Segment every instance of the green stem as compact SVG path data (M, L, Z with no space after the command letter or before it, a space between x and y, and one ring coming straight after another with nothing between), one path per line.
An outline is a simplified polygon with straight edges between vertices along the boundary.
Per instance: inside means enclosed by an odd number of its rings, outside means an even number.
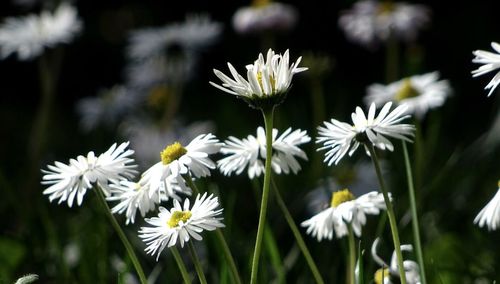
M406 142L402 141L403 150L407 177L409 194L412 219L413 232L416 252L417 259L419 263L420 268L421 280L422 284L426 284L426 279L425 270L421 245L420 235L419 228L419 224L417 212L416 202L414 186L412 172Z
M311 271L317 283L323 284L324 282L315 263L302 237L300 232L291 215L287 208L285 203L273 178L272 183L272 188L279 206L294 236L299 247L302 252Z
M387 189L384 182L378 159L373 145L369 145L368 147L376 172L387 209L392 236L398 263L398 268L400 276L401 284L406 284L406 278L401 250L399 237L396 220L391 200L390 200Z
M96 192L100 201L102 205L105 210L106 215L114 228L126 249L129 256L135 268L140 280L141 284L147 284L147 279L140 264L136 255L132 247L125 234L111 212L111 211L106 201L101 188L96 187L94 191Z
M219 245L223 248L223 252L227 262L229 265L233 278L234 283L241 284L242 282L236 264L229 247L225 238L221 230L217 229L215 230L217 241L218 239ZM200 192L198 188L194 182L191 176L192 175L183 175L184 179L186 180L187 184L196 194L200 194Z
M397 39L392 36L387 40L386 47L386 83L390 83L398 79L399 69L399 51Z
M349 283L354 284L356 283L355 280L356 255L355 242L355 240L351 223L347 224L348 228L348 235L349 255L349 276L348 274Z
M193 244L191 243L193 242L188 242L188 247L190 254L201 284L207 284L207 281L202 268L197 254Z
M191 283L191 280L186 268L183 260L179 253L179 252L175 246L172 246L170 249L174 257L182 276L184 283Z
M274 111L274 106L270 110L262 110L262 112L264 117L266 134L266 152L265 171L261 204L258 227L256 240L253 258L252 263L251 275L251 279L250 283L253 284L257 283L258 267L259 260L261 251L261 247L264 230L264 226L266 218L268 200L271 176L272 144L273 117Z

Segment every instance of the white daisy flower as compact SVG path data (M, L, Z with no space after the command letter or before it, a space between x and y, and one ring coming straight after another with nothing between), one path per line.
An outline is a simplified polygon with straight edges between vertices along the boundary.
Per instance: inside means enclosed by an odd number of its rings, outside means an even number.
M67 165L57 161L52 165L48 165L48 170L41 170L44 174L41 184L51 185L43 191L43 194L49 195L49 200L59 199L59 203L66 201L69 207L72 207L76 195L78 205L80 206L86 191L92 187L92 184L97 183L106 195L109 196L109 182L115 182L122 179L131 178L136 173L134 161L130 156L135 152L127 148L130 142L121 143L118 147L116 143L111 146L109 150L97 157L92 151L88 153L86 157L81 155L74 159L70 159L69 164Z
M32 14L27 16L16 18L7 18L4 23L0 26L0 56L2 59L7 57L16 52L19 60L30 60L40 55L45 48L53 47L61 43L69 43L82 30L82 24L80 19L78 18L76 9L68 4L63 2L53 13L48 11L44 11L39 15Z
M268 105L273 106L279 104L284 100L285 96L291 85L293 75L309 69L302 67L298 67L302 57L298 58L296 62L289 65L289 52L287 49L284 55L276 54L272 49L268 49L266 60L261 52L258 58L254 63L246 66L247 72L247 80L238 74L235 68L228 62L228 66L233 79L227 76L217 69L213 70L215 75L223 82L221 86L210 81L211 85L223 91L236 96L246 101L252 106L256 108L261 108Z
M326 209L309 219L301 223L301 227L307 227L307 233L321 241L323 238L332 240L334 231L337 238L340 238L348 234L348 223L352 226L353 231L356 236L361 236L361 231L362 227L366 222L366 214L378 215L381 211L386 209L384 200L382 194L375 191L370 192L357 198L347 189L333 192L330 207Z
M474 221L475 224L478 224L479 227L487 226L489 231L494 230L500 227L500 180L498 183L498 190L493 198L479 213L475 218Z
M377 250L379 239L377 238L373 243L371 249L371 253L373 258L375 262L383 268L377 270L374 278L374 282L378 284L387 284L398 283L400 282L399 277L400 279L399 273L396 253L394 251L391 258L390 267L377 254ZM411 284L420 284L420 269L418 264L414 261L408 260L404 260L403 264L405 272L406 283ZM405 244L400 246L402 252L406 251L409 252L413 251L412 245Z
M265 0L254 1L252 6L243 7L238 9L232 17L233 28L239 33L244 34L250 34L266 32L281 31L287 31L294 27L298 19L298 12L293 6L286 4L277 2L273 2Z
M490 51L478 50L472 52L476 56L471 62L476 63L483 64L477 69L472 71L472 76L475 77L480 76L493 71L500 69L500 44L492 41L491 45L496 53L488 52ZM490 96L500 83L500 72L497 72L493 78L484 89L489 90L488 96Z
M409 115L404 115L407 109L407 105L401 105L389 112L393 102L388 102L382 108L377 117L375 117L376 108L374 103L372 103L366 116L360 107L357 107L355 112L351 115L353 126L332 118L330 122L324 122L324 127L318 126L319 135L315 143L323 143L324 146L317 150L321 150L328 149L324 161L330 165L333 163L337 164L347 152L351 156L362 143L365 147L366 153L369 154L367 142L382 150L388 149L390 152L394 149L393 145L385 136L412 142L410 138L414 136L415 127L412 125L399 123L403 120L409 117Z
M192 237L196 240L202 240L201 232L205 230L211 231L225 226L221 221L224 219L220 216L223 210L220 206L218 199L212 195L208 196L206 192L202 196L198 195L191 209L189 199L185 199L183 206L176 200L174 200L174 207L168 210L163 207L159 207L159 216L144 220L152 226L148 227L142 227L139 231L139 236L147 245L145 252L152 255L157 254L156 261L165 247L172 247L179 241L182 248Z
M365 0L356 2L351 10L344 11L339 18L339 25L344 31L348 39L352 41L366 46L371 47L387 40L392 37L403 40L410 41L415 39L419 30L425 26L430 22L430 13L427 7L420 5L410 4L403 2L396 3L389 1L382 1Z
M247 166L248 168L247 172L250 179L260 176L265 171L266 147L266 140L264 128L258 127L256 137L249 135L245 138L241 140L232 136L227 139L221 150L221 153L230 155L217 162L218 166L223 174L228 176L235 172L240 175ZM278 130L273 128L272 139L273 154L272 159L272 167L275 173L279 174L283 173L287 174L291 171L295 174L302 168L296 158L297 156L307 161L307 157L304 151L297 146L309 142L311 139L305 130L298 129L292 132L292 128L288 128L278 138Z
M367 95L364 100L367 105L374 103L378 107L387 102L391 101L397 104L405 104L408 108L407 112L421 118L426 114L428 110L443 105L446 99L451 93L451 88L448 80L443 80L439 81L439 72L435 71L430 73L408 77L388 85L376 84L370 85L367 89Z

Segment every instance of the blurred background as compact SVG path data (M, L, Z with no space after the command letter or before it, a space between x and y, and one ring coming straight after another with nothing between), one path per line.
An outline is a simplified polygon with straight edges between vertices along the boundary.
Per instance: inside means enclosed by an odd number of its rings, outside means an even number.
M369 48L350 41L337 23L342 12L351 8L355 1L286 1L294 11L266 31L239 31L233 24L235 11L252 3L245 1L182 1L171 3L163 1L81 1L72 1L83 27L71 42L46 49L39 57L23 61L12 54L0 61L0 144L0 213L0 283L11 283L26 273L39 273L41 283L134 283L134 270L120 242L105 218L94 194L88 192L82 206L69 208L64 204L50 203L40 183L43 169L55 161L64 162L90 151L102 153L114 142L130 141L142 172L158 160L160 150L176 140L187 142L200 133L213 132L221 141L230 136L241 138L256 134L256 128L263 124L261 114L233 96L210 86L209 81L220 83L212 70L216 68L227 74L227 61L243 74L244 67L270 48L281 54L290 49L291 61L302 55L302 64L310 69L296 76L287 99L277 110L275 125L281 132L289 127L307 130L314 142L317 125L331 118L348 121L356 106L362 106L367 86L374 83L388 83L385 74L386 51L383 43ZM493 1L417 1L430 9L430 21L413 41L399 43L399 78L439 70L442 79L448 79L454 92L441 107L433 110L417 123L421 140L410 152L414 167L425 262L430 283L489 283L500 278L500 233L473 225L473 219L496 192L500 171L498 166L500 134L499 93L488 96L484 88L493 74L472 79L471 71L479 66L471 62L473 49L491 50L490 43L497 40L500 21ZM297 223L309 218L329 199L329 192L364 181L358 193L378 188L367 158L361 151L334 168L322 164L324 152L316 152L317 145L310 143L303 147L309 156L309 161L300 161L303 169L298 175L276 176L278 185ZM215 170L212 177L198 181L201 188L218 194L224 208L227 239L244 277L248 277L257 224L260 180L249 181L246 175L227 177ZM262 283L313 283L312 277L280 212L270 200L269 225L272 232L266 243L261 268L268 277L261 279ZM318 242L301 231L327 283L343 283L346 266L347 245L344 238ZM396 198L396 211L403 243L410 243L412 239L402 153L398 143L394 152L383 153L391 190ZM135 247L147 274L153 273L157 283L180 283L181 279L172 257L166 251L158 262L143 252L144 245L137 237L137 229L145 222L139 217L135 224L125 226L123 216L117 216ZM370 217L360 240L368 281L377 268L369 253L371 244L377 235L384 239L381 254L390 261L390 231L383 218ZM197 244L207 267L209 283L222 283L231 281L211 235L205 232L206 242ZM16 0L0 3L0 20L55 9L59 1ZM161 52L147 53L158 46Z

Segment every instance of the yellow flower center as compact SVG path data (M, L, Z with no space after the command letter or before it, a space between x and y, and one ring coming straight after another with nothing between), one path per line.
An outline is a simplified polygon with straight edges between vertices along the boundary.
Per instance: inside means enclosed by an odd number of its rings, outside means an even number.
M420 95L419 91L414 88L411 83L411 80L407 78L403 82L402 86L401 87L397 92L395 96L395 100L400 101L410 98L419 96Z
M264 7L268 5L272 1L268 0L253 0L251 5L254 7Z
M174 211L171 216L167 223L167 225L171 228L177 227L178 226L180 221L185 222L190 219L192 215L191 211Z
M160 153L163 164L166 165L170 164L173 161L179 158L185 154L187 153L187 149L182 146L179 142L176 142L168 146Z
M154 87L150 90L149 95L147 101L148 105L154 107L163 107L169 100L172 96L173 95L171 91L167 86L163 85L159 85Z
M333 193L331 200L331 207L335 208L339 206L341 204L345 202L350 201L355 199L355 197L348 189L344 189Z
M262 73L263 72L259 71L257 73L257 79L260 86L261 90L264 90L262 80ZM275 89L276 82L273 76L271 74L269 77L270 80L272 93L274 93Z
M389 277L389 269L387 268L383 268L376 270L374 277L374 283L377 284L382 284L384 283L383 279Z
M393 1L386 1L379 3L378 10L378 14L380 15L392 13L394 10L394 3L391 2Z

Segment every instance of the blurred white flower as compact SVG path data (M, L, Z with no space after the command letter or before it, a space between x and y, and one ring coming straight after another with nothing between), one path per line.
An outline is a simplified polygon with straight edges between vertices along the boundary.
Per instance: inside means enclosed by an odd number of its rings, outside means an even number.
M298 12L293 6L286 4L277 2L265 1L260 1L255 5L239 8L235 13L232 20L235 31L242 34L249 34L269 32L287 31L293 28L297 22L298 18Z
M17 281L13 284L28 284L33 282L39 279L39 276L36 274L27 274L16 280Z
M301 223L301 227L307 227L307 233L316 238L319 242L324 238L332 240L334 231L337 238L340 238L348 234L348 225L352 226L353 231L356 236L361 236L361 231L362 227L366 222L366 214L378 215L381 210L385 210L385 203L382 194L375 191L370 192L357 198L347 189L333 192L331 200L330 207L326 209L309 219Z
M355 3L352 9L343 12L339 19L339 25L344 31L348 39L352 41L366 46L371 47L387 40L392 37L402 40L410 41L415 39L419 30L425 26L430 22L430 12L427 7L422 5L410 4L402 2L363 0Z
M391 259L390 266L387 265L377 254L377 249L379 241L378 237L373 243L371 249L371 253L373 258L375 262L381 266L382 268L376 271L374 279L374 282L378 284L391 284L400 282L399 277L400 279L399 273L396 252L393 252ZM415 261L408 260L404 260L403 263L406 279L406 283L411 284L420 284L420 269L418 265ZM400 246L402 252L406 251L409 252L413 251L412 245L405 244Z
M492 199L479 213L474 219L474 223L480 227L487 226L489 231L494 230L500 227L500 180L498 183L498 189L495 195Z
M78 243L74 242L71 242L64 247L63 252L63 257L64 261L68 267L72 268L76 266L79 262L81 257L81 249Z
M111 146L108 150L97 157L92 151L88 153L86 157L81 155L74 159L70 159L69 164L64 164L57 161L52 165L48 165L48 170L41 170L44 174L41 184L46 185L50 186L42 192L43 194L48 195L51 202L55 199L59 199L59 203L66 201L69 207L72 207L76 195L78 207L82 204L83 198L87 190L91 188L93 183L97 183L106 195L109 196L109 182L115 182L122 179L131 178L136 173L134 161L130 156L135 152L127 148L130 142L121 143L118 147L116 143Z
M156 261L165 247L172 247L179 241L182 248L192 238L199 241L203 239L200 233L205 230L212 231L218 228L224 227L221 215L223 210L220 206L218 198L211 195L207 197L207 192L200 196L198 194L192 207L190 207L190 201L186 198L182 207L178 200L174 200L174 207L168 210L163 207L159 207L159 216L144 220L152 226L148 227L142 227L139 231L139 236L147 245L145 252L152 255L157 254Z
M409 117L409 115L404 115L407 109L407 105L401 105L390 112L392 102L387 102L379 113L377 117L375 117L376 108L374 103L372 103L366 116L361 108L357 107L355 112L351 115L353 126L332 118L330 122L324 121L324 127L320 126L318 128L319 134L315 143L323 143L324 146L317 151L327 149L324 160L329 166L334 163L337 164L344 156L347 152L351 156L362 143L368 155L369 154L368 143L382 150L393 151L394 148L392 144L385 136L386 136L411 142L410 137L413 137L415 128L413 125L399 123L403 120Z
M227 139L221 150L221 153L230 155L216 162L222 174L229 176L234 172L239 175L248 167L247 173L250 179L260 176L264 171L264 165L266 157L266 140L264 128L258 127L256 137L249 135L245 138L241 140L232 136ZM288 128L278 138L278 130L273 128L272 139L273 154L271 163L273 171L278 174L284 173L287 174L291 171L295 174L302 168L295 157L307 160L307 157L304 151L297 146L309 142L311 139L305 130L298 129L292 132L292 128Z
M476 63L483 64L477 69L472 71L472 76L475 77L480 76L493 71L500 69L500 44L495 42L491 42L492 47L496 53L494 53L482 50L476 50L472 53L476 56L471 62ZM500 83L500 72L497 72L495 75L485 88L486 90L490 90L487 96L490 96Z
M70 43L73 39L82 29L82 24L80 19L78 18L76 9L67 3L62 3L54 12L44 11L39 15L32 14L27 16L15 18L11 17L6 19L0 27L0 57L3 59L13 53L17 53L18 60L30 60L42 54L45 48L50 48L62 43Z
M370 85L367 89L367 96L363 99L367 105L374 103L378 107L390 101L400 104L405 104L408 108L407 113L412 114L419 118L423 118L429 109L432 109L443 105L446 99L451 93L451 88L448 80L443 80L439 81L439 73L438 71L420 75L412 76L392 83L388 85L376 84Z

